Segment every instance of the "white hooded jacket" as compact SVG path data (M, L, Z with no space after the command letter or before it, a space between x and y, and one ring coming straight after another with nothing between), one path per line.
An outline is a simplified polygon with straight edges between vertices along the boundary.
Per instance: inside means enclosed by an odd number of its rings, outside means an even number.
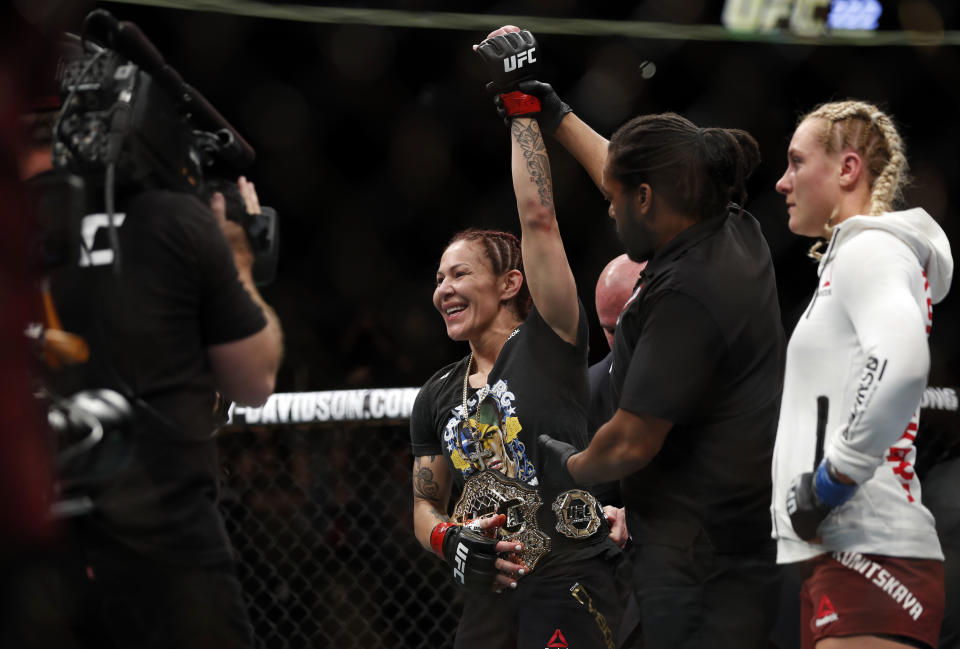
M932 326L933 308L949 291L954 263L944 230L921 208L875 216L854 216L837 226L819 265L819 287L791 336L788 348L783 396L773 462L772 534L778 541L778 563L802 561L828 551L852 551L907 558L943 559L932 516L921 503L920 485L913 468L919 408L930 365L927 337ZM786 510L786 495L794 476L814 470L824 456L838 471L856 481L860 487L849 501L831 512L819 528L822 544L805 543L796 536Z

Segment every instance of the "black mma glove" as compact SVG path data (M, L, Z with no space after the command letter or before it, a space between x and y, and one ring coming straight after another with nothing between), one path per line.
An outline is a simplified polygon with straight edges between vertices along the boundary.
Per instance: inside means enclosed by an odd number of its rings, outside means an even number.
M539 73L539 49L533 36L527 29L516 32L510 32L486 39L478 45L476 51L484 63L492 79L487 89L497 92L507 119L523 116L535 116L541 112L541 101L536 97L518 90L518 84L522 81L536 78Z
M486 592L492 589L497 571L495 565L497 557L496 549L497 537L491 538L469 528L455 523L446 522L439 524L432 530L430 540L432 550L451 567L454 580L457 584L471 590Z
M540 99L541 110L536 116L542 132L552 135L556 132L564 116L573 111L570 106L561 100L550 84L532 80L519 81L518 88L525 94ZM495 84L490 83L486 89L494 94L494 101L497 112L508 128L514 116L509 115L501 95L497 92Z
M833 470L825 458L820 464L815 473L804 473L794 478L787 495L787 510L793 527L798 536L806 542L818 537L818 527L833 509L843 504L853 496L857 489L857 485L842 483L835 479Z
M541 112L536 116L542 131L551 135L555 133L565 115L573 111L571 107L561 100L550 84L531 79L519 82L518 89L523 93L537 97L541 104Z
M542 457L540 477L541 484L563 491L574 488L576 484L567 468L567 462L572 455L579 452L577 448L570 444L553 438L545 434L541 434L537 438Z

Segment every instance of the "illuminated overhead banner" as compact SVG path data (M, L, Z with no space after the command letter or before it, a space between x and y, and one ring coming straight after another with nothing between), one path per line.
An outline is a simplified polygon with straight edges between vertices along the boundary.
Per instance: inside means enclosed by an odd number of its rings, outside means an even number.
M813 37L840 30L870 32L877 30L882 9L881 3L876 0L726 0L722 16L723 25L733 32L790 32L798 36Z

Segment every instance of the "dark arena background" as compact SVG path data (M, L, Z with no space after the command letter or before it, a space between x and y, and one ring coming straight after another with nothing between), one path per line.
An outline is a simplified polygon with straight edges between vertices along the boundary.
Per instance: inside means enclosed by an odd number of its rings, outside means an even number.
M786 166L786 148L798 115L825 101L856 97L877 103L895 117L906 142L913 180L905 203L925 208L945 229L956 252L960 245L960 5L952 0L702 0L451 2L412 0L331 3L237 0L56 3L21 0L23 14L41 23L57 13L62 27L77 29L84 12L99 7L138 25L173 67L234 125L256 150L256 163L244 174L255 182L261 203L277 208L281 234L277 278L261 290L284 324L286 353L275 394L262 409L234 409L221 434L223 504L259 646L270 648L336 647L343 648L451 647L460 601L442 563L419 547L412 530L411 457L406 422L417 387L439 367L466 354L466 345L450 342L431 301L436 264L450 235L470 225L519 231L510 175L508 134L483 86L488 79L470 46L506 22L530 29L538 37L545 78L587 123L606 136L634 114L676 111L700 125L745 128L759 141L764 162L750 180L747 208L759 219L775 259L784 325L788 335L815 286L816 266L805 254L810 242L789 234L784 200L773 188ZM548 138L560 228L591 327L591 363L605 356L606 346L593 306L594 285L605 263L622 252L602 197L575 161ZM960 296L955 293L934 310L933 360L919 444L921 476L960 445L956 415L960 368ZM795 648L798 639L788 631L777 642Z

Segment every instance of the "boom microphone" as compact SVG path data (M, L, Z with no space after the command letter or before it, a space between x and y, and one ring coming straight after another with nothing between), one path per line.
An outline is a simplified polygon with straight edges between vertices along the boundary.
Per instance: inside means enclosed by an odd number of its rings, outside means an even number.
M232 125L217 111L199 91L185 82L177 71L168 64L155 46L133 22L119 21L106 10L98 9L89 13L84 22L83 35L117 52L138 66L147 73L196 120L198 126L211 131L225 131L228 137L220 139L229 143L220 151L227 161L239 168L249 167L255 159L255 151Z

